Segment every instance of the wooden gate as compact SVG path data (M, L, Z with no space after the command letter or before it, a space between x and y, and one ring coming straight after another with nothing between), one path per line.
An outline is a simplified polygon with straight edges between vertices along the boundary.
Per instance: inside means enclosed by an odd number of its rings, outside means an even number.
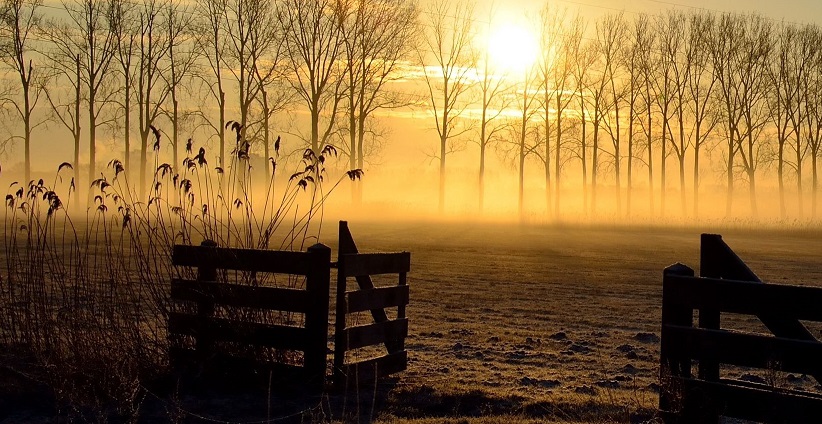
M372 383L380 377L404 370L407 366L407 354L404 343L408 333L408 320L406 316L406 306L409 301L409 288L407 284L407 274L410 269L410 252L359 254L346 222L341 220L339 252L337 266L338 270L336 302L334 365L334 379L336 385ZM346 352L374 345L384 345L387 353L362 361L346 361ZM348 326L345 321L349 314L369 311L374 323L364 325ZM396 286L375 287L371 276L380 274L398 274ZM358 290L348 291L347 283L349 278L354 278L358 285ZM390 320L385 308L396 308L396 318Z
M273 251L217 247L213 242L205 242L200 246L174 245L172 260L173 265L197 268L197 280L177 279L171 282L171 302L180 306L188 303L189 308L171 312L168 319L168 332L172 340L193 340L193 343L172 343L170 357L174 365L193 364L200 372L213 369L236 368L275 368L295 373L311 388L322 388L326 372L326 359L328 327L331 249L318 243L304 252ZM265 287L218 282L218 274L229 270L246 272L255 277L259 273L288 274L294 276L305 276L304 289ZM302 319L293 324L256 322L253 318L255 314L246 311L280 311L286 313L302 314ZM285 352L296 352L290 359L302 353L302 365L296 365L274 359L260 360L259 348ZM251 357L236 354L244 351L255 352ZM243 319L231 319L236 315L242 315Z
M819 381L822 374L822 344L813 337L800 320L822 322L822 288L764 284L717 235L702 235L701 277L694 277L694 270L680 264L665 269L663 280L662 335L660 361L660 410L666 422L686 423L717 422L719 415L759 421L778 422L811 422L822 417L822 397L817 393L788 389L774 383L760 384L720 377L720 364L757 368L767 373L788 372L812 375ZM720 320L722 312L756 316L772 332L774 336L746 333L723 329ZM693 360L698 362L698 374L694 377L691 370ZM694 326L694 310L699 312L698 326Z

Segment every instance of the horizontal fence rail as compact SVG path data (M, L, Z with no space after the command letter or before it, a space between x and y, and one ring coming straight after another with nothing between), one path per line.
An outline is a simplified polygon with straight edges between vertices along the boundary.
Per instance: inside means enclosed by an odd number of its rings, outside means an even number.
M666 422L715 422L720 415L758 421L811 422L822 416L822 398L819 394L736 380L719 378L719 365L724 364L772 371L822 375L822 343L814 339L808 340L803 332L795 333L796 337L785 336L780 323L801 324L798 320L822 322L822 288L767 284L756 281L744 281L716 278L694 277L692 269L679 265L667 268L663 278L662 336L660 360L660 409ZM752 334L720 328L720 317L723 312L769 318L768 328L776 335ZM691 374L691 361L698 361L699 373L695 378ZM694 311L700 312L698 326L694 326ZM735 269L741 269L740 263L734 263ZM703 320L704 312L712 316Z

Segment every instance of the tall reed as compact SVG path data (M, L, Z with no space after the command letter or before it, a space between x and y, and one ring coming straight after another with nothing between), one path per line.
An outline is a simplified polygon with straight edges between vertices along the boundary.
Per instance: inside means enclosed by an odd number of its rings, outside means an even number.
M273 147L274 157L269 158L275 170L262 189L256 189L249 153L252 142L242 139L239 123L228 123L237 137L227 170L210 166L205 147L195 149L190 139L186 146L187 156L180 165L157 162L148 198L140 199L121 161L112 159L102 176L91 183L88 207L84 214L65 210L77 194L73 181L62 178L70 163L61 164L52 183L34 180L25 185L14 183L6 197L3 227L2 279L0 283L0 341L9 353L9 366L47 385L53 391L61 416L91 419L113 416L136 417L143 394L143 383L167 371L168 339L165 328L167 315L173 306L169 302L169 282L192 271L171 266L171 251L174 244L198 244L207 239L221 246L265 249L302 250L319 238L325 202L343 180L361 178L361 170L347 171L329 185L326 165L337 153L333 146L326 146L320 151L304 150L291 176L283 176L276 168L281 161L279 137ZM300 281L265 281L252 275L237 275L233 281L244 284L276 284L299 285ZM161 133L155 129L154 150L160 149ZM270 319L292 319L281 316Z

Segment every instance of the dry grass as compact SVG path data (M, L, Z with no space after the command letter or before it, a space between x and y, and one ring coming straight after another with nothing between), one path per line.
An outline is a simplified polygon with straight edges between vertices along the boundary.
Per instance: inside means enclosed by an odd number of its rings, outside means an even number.
M228 170L210 167L203 148L195 155L192 149L177 174L172 165L155 163L156 171L147 199L138 196L119 160L110 161L107 172L92 183L87 213L68 214L66 207L78 193L67 175L70 164L61 164L52 183L41 180L12 185L5 201L0 262L0 350L3 354L2 373L8 375L0 385L21 387L12 396L29 390L50 405L45 412L60 420L72 422L137 422L148 408L144 403L149 396L166 405L169 400L152 393L153 382L168 378L168 339L165 329L169 308L169 282L193 272L172 267L170 255L174 243L193 244L208 239L222 246L302 250L318 231L324 200L345 177L359 178L359 171L348 171L334 184L324 185L326 158L337 154L330 145L320 152L305 151L296 171L280 185L275 185L277 175L268 179L264 197L255 200L248 154L249 143L241 139L239 126L235 128L237 141ZM10 410L13 415L15 404L0 405L0 419ZM157 149L160 143L159 132L155 132ZM237 279L248 284L251 277Z

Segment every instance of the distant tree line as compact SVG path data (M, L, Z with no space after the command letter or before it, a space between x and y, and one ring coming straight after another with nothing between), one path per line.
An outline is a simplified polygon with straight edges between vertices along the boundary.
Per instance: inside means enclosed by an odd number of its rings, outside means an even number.
M703 158L708 151L722 158L723 166L711 172L721 172L726 183L726 215L732 215L734 191L747 187L751 214L757 216L757 179L766 168L775 168L779 187L779 207L783 218L792 210L800 218L807 209L806 197L810 195L810 215L818 216L818 163L822 128L822 30L819 26L777 22L756 14L668 11L657 15L639 14L627 19L623 13L611 13L591 22L549 3L540 11L538 26L542 54L531 69L507 87L496 87L486 54L465 52L479 22L469 1L438 2L423 16L429 20L428 48L445 56L436 58L443 71L437 81L429 80L440 138L441 182L444 178L445 158L466 125L478 127L480 199L482 209L486 150L493 144L509 153L519 174L518 209L523 214L526 158L531 158L544 169L545 203L550 214L560 215L562 207L561 187L575 177L583 193L585 211L597 212L597 197L606 181L613 190L616 212L629 215L636 210L635 186L644 183L650 214L671 211L698 216ZM478 123L465 118L460 126L457 117L478 106L483 110ZM789 209L786 195L792 183L799 203ZM667 191L677 184L681 198L668 200ZM497 112L506 108L516 112L517 119ZM808 172L811 177L810 191L803 187ZM465 69L479 69L479 79ZM677 175L676 182L668 181L669 174Z
M0 58L4 74L0 91L1 110L18 123L8 140L23 144L25 179L31 178L31 135L41 125L64 127L74 141L74 165L79 164L81 145L86 141L90 157L87 177L75 166L75 185L95 180L99 130L114 134L122 145L125 166L141 191L146 190L152 149L167 149L175 170L183 164L178 156L190 134L197 132L219 146L215 155L221 168L237 146L229 125L236 121L243 141L264 158L275 156L275 119L287 110L306 110L309 128L297 134L304 143L297 150L334 145L345 155L351 168L362 168L383 135L374 118L378 110L428 104L437 134L440 210L446 205L446 159L472 140L479 146L479 209L484 208L487 156L491 148L509 157L518 175L518 211L525 211L526 165L535 163L544 170L545 205L549 214L562 215L566 188L580 188L585 210L594 214L606 186L619 214L632 214L641 207L654 215L671 211L698 216L706 157L721 158L723 165L709 170L724 179L727 215L732 215L736 190L747 188L752 215L758 214L757 181L767 169L776 169L781 215L818 215L818 163L822 134L822 34L819 26L778 22L756 15L671 10L657 15L612 13L592 21L547 3L535 20L542 54L524 75L501 75L477 36L485 23L468 0L437 0L423 10L412 0L71 0L55 7L40 0L0 0ZM411 69L422 69L424 93L401 92L393 82L407 78ZM679 199L668 199L668 190L678 186ZM273 161L266 161L266 175L273 175ZM361 199L361 186L354 188L354 200ZM789 206L789 194L795 194L798 204ZM640 201L636 193L640 184L645 195Z
M292 148L300 153L305 146L319 152L325 144L333 144L349 158L351 167L361 167L376 133L372 117L376 110L408 104L408 100L384 89L387 83L398 76L394 69L411 55L417 19L416 4L405 0L199 0L186 3L172 0L67 0L60 6L47 5L41 0L2 0L0 7L0 58L5 76L0 97L4 111L23 124L22 132L16 127L7 141L20 141L24 149L24 180L31 179L30 139L35 127L53 122L70 131L74 141L74 184L87 183L97 178L99 131L107 131L121 140L126 171L140 170L132 174L141 193L146 191L151 150L170 150L173 169L180 168L182 141L197 130L216 142L218 167L226 167L226 155L251 149L267 159L275 154L274 117L290 108L305 108L310 116L310 130L299 136L306 144ZM89 162L87 181L78 172L82 140L88 142ZM272 175L274 160L266 161L266 175ZM235 139L229 127L237 124L241 135ZM251 144L248 149L238 149L238 141ZM131 156L133 150L139 151L136 164Z

